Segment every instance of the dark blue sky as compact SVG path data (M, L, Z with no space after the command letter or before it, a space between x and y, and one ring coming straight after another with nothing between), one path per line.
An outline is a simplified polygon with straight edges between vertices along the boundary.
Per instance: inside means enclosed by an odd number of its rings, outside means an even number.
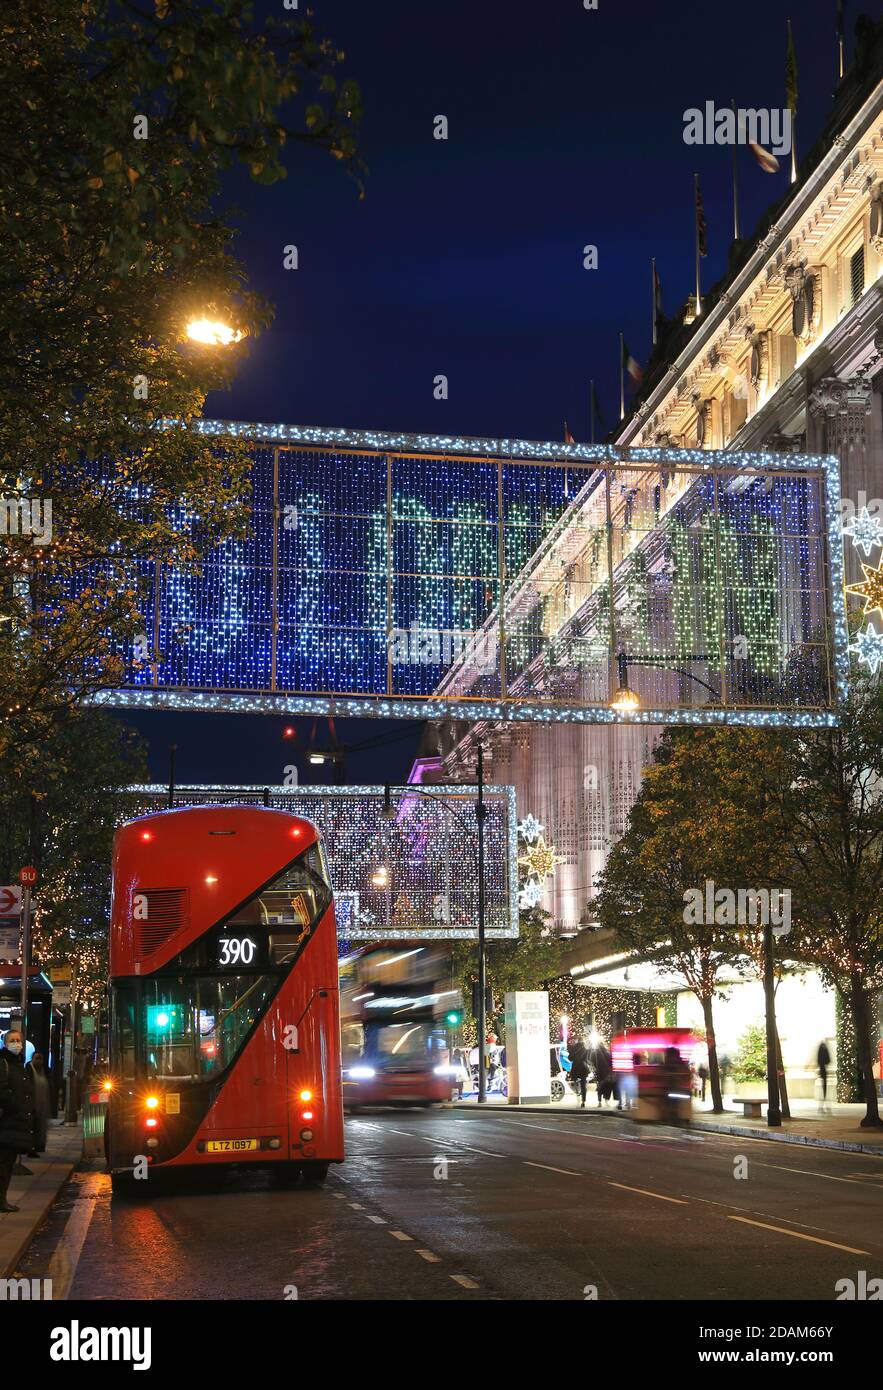
M718 106L779 107L784 103L787 16L792 15L798 67L798 156L814 143L830 107L836 77L835 0L742 0L738 5L696 0L599 0L598 11L586 11L581 0L445 0L312 0L318 27L347 52L343 73L360 81L364 104L365 198L327 155L292 146L288 180L268 189L231 177L229 196L242 210L237 250L253 286L277 305L274 326L255 342L232 390L210 396L205 414L230 419L548 439L561 437L565 416L578 441L589 438L588 381L593 377L609 424L619 415L618 334L622 330L634 356L647 359L650 333L650 257L655 255L669 315L691 293L694 271L693 172L701 174L710 249L701 269L707 287L724 273L732 231L730 148L684 144L683 111L712 99ZM279 781L286 756L279 719L126 715L149 736L154 774L165 776L167 743L177 739L182 779ZM788 187L788 163L769 176L741 149L738 176L743 237ZM353 761L349 780L402 778L414 746L402 741ZM381 733L381 724L340 724L341 735L352 741ZM433 400L433 378L441 372L449 378L449 400ZM583 270L582 247L598 245L599 269ZM299 270L283 270L283 247L298 246ZM433 139L433 117L448 116L449 140ZM859 6L847 4L847 57ZM279 14L282 0L257 0L256 11Z

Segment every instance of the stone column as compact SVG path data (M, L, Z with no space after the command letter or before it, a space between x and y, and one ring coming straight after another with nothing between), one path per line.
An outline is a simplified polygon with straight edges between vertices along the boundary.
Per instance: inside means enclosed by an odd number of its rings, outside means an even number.
M842 517L846 520L864 505L883 521L883 461L872 456L869 425L872 409L872 387L870 381L860 378L844 381L834 377L821 379L809 394L809 408L815 424L815 437L821 451L839 455L841 470ZM844 551L846 583L859 582L862 577L860 552L847 541ZM874 509L879 502L880 513Z

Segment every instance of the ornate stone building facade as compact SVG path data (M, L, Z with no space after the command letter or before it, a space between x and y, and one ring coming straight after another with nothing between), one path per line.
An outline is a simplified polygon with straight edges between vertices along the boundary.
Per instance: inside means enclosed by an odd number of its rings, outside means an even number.
M842 83L828 127L797 182L772 212L768 225L752 243L734 245L729 275L704 299L701 316L673 323L650 367L639 402L614 439L618 445L835 453L841 462L843 518L864 506L883 519L883 46L883 27ZM636 726L456 724L436 728L444 777L461 782L474 779L477 739L483 742L487 780L515 785L520 816L533 814L565 862L547 884L544 904L561 934L571 936L592 923L592 886L611 846L622 832L658 733ZM861 579L857 553L848 546L846 581Z

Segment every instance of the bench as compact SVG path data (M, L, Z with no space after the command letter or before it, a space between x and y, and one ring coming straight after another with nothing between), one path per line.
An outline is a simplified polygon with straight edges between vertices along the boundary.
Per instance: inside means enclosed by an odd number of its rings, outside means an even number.
M762 1107L768 1102L764 1100L755 1098L745 1098L733 1097L734 1104L743 1106L743 1114L745 1118L762 1118Z

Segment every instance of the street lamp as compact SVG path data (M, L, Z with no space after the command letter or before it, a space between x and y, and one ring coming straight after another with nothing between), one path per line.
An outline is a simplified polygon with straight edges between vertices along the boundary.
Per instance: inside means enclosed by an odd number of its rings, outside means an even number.
M186 328L186 333L189 340L204 346L228 346L241 340L244 335L243 331L232 327L220 321L203 318L190 321Z
M668 665L664 658L632 658L624 652L618 652L617 657L619 686L608 704L611 709L621 713L634 713L641 707L640 697L630 688L628 681L628 664L650 666L669 671L681 677L691 680L701 686L711 694L716 701L720 702L720 694L710 685L688 670ZM689 660L705 660L705 657L690 657Z

